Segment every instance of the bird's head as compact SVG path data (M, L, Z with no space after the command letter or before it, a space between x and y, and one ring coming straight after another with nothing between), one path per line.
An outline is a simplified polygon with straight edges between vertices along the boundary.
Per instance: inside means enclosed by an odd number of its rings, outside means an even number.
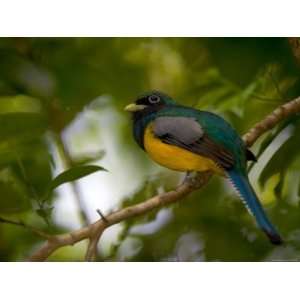
M125 107L125 111L127 111L133 113L134 115L139 114L145 114L157 111L163 108L167 105L173 105L175 104L174 100L167 95L158 91L150 91L139 96L135 101L135 102L130 104Z

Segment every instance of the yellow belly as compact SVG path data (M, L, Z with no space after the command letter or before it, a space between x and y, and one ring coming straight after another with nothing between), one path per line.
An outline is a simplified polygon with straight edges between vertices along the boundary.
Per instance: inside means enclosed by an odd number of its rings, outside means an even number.
M180 171L206 171L210 170L215 172L223 176L223 171L215 164L213 160L186 150L177 146L171 145L164 143L159 139L154 136L151 124L146 129L144 135L144 147L146 151L154 161L163 166L173 170Z

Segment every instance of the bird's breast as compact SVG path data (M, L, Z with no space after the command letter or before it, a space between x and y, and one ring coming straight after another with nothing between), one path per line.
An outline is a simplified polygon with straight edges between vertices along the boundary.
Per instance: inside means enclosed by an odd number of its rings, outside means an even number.
M223 176L223 172L214 162L214 161L208 158L174 145L167 144L162 141L154 135L152 128L152 124L149 124L145 130L144 137L144 147L146 151L153 160L157 163L163 166L173 170L180 171L206 171L210 170L219 174Z

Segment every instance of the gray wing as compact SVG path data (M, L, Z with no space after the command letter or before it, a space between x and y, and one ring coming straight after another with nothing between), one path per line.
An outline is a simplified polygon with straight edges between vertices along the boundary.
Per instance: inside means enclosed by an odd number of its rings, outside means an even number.
M155 135L165 143L178 146L192 152L209 158L216 162L219 166L225 169L229 169L233 166L235 161L233 155L227 150L210 139L205 133L202 127L195 119L186 117L158 117L153 124L153 131Z
M188 144L194 143L198 140L203 136L204 132L202 128L198 122L191 118L181 117L158 117L154 122L153 126L153 130L156 136L162 137L167 134L167 135L171 135L180 139L183 143Z

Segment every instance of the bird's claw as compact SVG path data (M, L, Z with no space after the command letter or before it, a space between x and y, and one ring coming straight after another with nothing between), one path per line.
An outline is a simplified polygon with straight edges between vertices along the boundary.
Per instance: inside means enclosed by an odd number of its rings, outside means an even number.
M209 178L211 177L212 173L211 171L198 172L192 171L188 171L184 179L183 183L187 183L188 184L194 188L197 189L201 187L208 182Z

